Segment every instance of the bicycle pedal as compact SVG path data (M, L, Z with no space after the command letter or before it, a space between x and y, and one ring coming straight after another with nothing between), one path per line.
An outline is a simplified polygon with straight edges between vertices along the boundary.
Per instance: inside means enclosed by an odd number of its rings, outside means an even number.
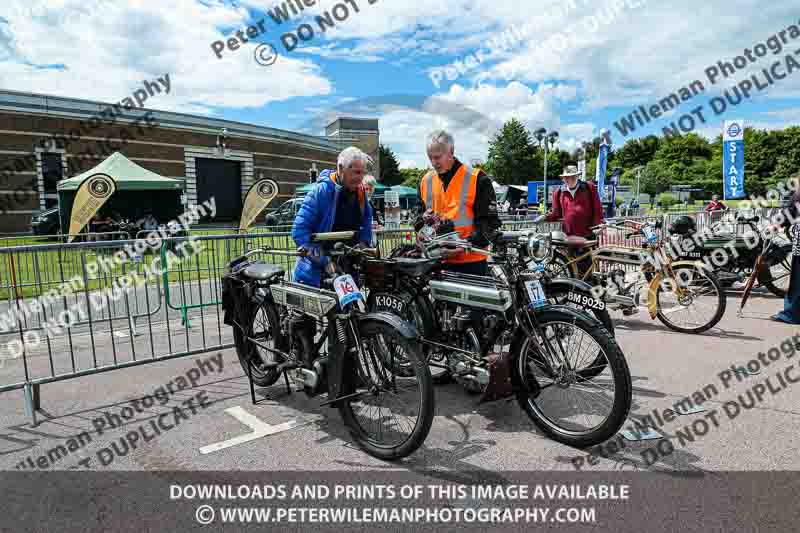
M638 313L638 309L634 308L624 308L623 307L622 312L624 316L630 316L634 315Z

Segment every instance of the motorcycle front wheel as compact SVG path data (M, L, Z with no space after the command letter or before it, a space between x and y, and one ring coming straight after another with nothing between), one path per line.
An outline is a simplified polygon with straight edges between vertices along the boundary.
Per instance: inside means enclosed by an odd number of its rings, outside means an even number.
M775 261L766 268L759 277L758 281L768 289L772 294L784 299L788 291L791 272L792 254L791 256L792 247L791 243L780 245L780 261Z
M592 315L603 325L612 337L616 336L613 322L607 309L600 310L593 308L590 310L569 301L566 295L571 291L584 295L588 298L594 298L591 292L563 286L554 286L549 289L549 296L559 305L564 305L575 309L576 311L585 313L591 311ZM585 369L580 371L580 375L585 378L590 378L600 374L605 368L605 363L603 354L598 352L594 362Z
M539 429L553 440L575 447L586 447L601 443L612 437L623 425L631 406L632 390L630 371L621 349L602 324L583 314L561 306L550 306L533 312L537 330L533 336L526 336L520 330L511 345L512 373L518 403ZM601 373L595 373L592 366L598 364L598 359L602 359Z
M396 329L385 323L374 321L364 321L359 324L358 333L360 349L356 361L355 396L339 404L339 410L345 424L349 427L356 442L365 452L377 458L389 461L402 459L414 453L424 442L430 430L434 416L434 392L431 374L418 343L405 337Z

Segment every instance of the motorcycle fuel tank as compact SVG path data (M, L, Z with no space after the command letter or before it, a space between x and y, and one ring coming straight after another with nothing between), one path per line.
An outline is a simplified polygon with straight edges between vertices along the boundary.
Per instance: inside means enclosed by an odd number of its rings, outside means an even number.
M511 305L511 296L509 291L488 285L483 286L448 280L433 280L428 283L433 299L478 308L500 311L506 311Z
M284 282L279 284L270 285L271 292L276 303L301 310L304 312L314 316L321 317L328 313L337 303L334 293L323 291L309 287L304 287L289 283Z

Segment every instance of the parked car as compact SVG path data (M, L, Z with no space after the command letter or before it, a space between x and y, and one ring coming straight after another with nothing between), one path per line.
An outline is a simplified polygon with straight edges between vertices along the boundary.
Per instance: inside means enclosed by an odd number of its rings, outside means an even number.
M297 212L302 204L304 198L294 198L287 201L274 211L266 215L265 220L265 226L289 226L293 225Z
M59 212L58 208L52 208L32 214L31 231L36 235L54 235L59 233Z

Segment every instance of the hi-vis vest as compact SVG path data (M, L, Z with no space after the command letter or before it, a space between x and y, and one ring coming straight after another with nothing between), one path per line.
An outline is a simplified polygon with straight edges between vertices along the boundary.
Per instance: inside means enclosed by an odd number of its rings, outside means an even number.
M452 220L456 230L463 239L470 236L474 230L474 204L476 195L479 170L474 170L463 163L451 181L446 191L438 174L433 170L429 172L421 179L420 192L426 208L431 209L441 217ZM446 260L446 262L456 264L477 262L487 260L486 256L472 252L462 254Z
M363 185L359 185L357 192L358 200L362 215L364 214L366 201L365 189L364 189ZM337 183L338 173L334 172L329 176L332 181L336 186Z

